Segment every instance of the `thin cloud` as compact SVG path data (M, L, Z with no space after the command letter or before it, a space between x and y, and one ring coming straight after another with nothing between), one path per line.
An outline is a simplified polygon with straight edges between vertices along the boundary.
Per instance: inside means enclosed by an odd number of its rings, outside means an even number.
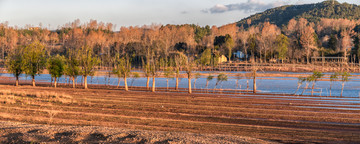
M210 14L218 13L222 13L230 11L236 11L234 10L242 11L246 13L261 11L267 10L267 9L276 7L281 6L286 4L287 2L276 1L276 2L269 3L265 3L258 0L248 0L248 1L244 3L230 4L226 5L218 4L208 9L202 10L202 12L207 13L212 13Z

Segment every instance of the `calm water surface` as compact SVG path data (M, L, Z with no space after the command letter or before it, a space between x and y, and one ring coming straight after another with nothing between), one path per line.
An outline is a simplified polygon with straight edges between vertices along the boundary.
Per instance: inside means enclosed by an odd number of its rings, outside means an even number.
M298 81L297 78L291 77L260 77L257 80L257 87L260 92L265 93L293 94L296 90L298 85L297 84ZM360 98L360 78L357 76L353 76L349 82L346 82L344 89L343 96L348 97ZM239 87L236 86L236 79L230 76L228 81L223 82L216 88L231 89L240 89L244 90L247 89L247 81L249 84L249 90L253 89L252 88L252 83L253 83L251 79L241 79L239 82ZM88 76L88 84L105 84L107 79L110 83L110 85L117 85L118 81L118 78L112 77L110 79L106 76ZM315 86L316 90L313 90L316 92L315 95L328 96L329 94L329 89L330 81L318 81ZM139 86L146 87L146 78L137 78L139 79L128 78L128 85ZM332 87L332 96L340 96L341 90L341 82L335 82ZM50 82L52 77L48 74L42 74L35 77L36 81ZM197 80L195 87L198 88L205 88L206 82L206 77L202 77ZM156 78L156 87L166 87L166 78ZM185 78L180 78L179 88L188 88L188 80ZM216 82L216 77L209 83L208 89L214 89ZM68 82L68 78L64 76L59 79L59 83L64 83ZM175 87L175 79L169 79L169 87ZM31 80L31 77L27 77L26 75L21 75L19 80ZM283 74L311 74L309 73L298 73L290 72L292 73L280 72ZM300 94L305 86L305 84L303 84L296 94ZM81 76L78 76L76 80L78 84L82 81ZM0 76L12 77L12 74L3 74ZM306 94L310 94L312 90L308 90L303 93ZM245 72L228 72L231 73L247 73ZM120 85L123 86L124 84L121 79ZM353 73L353 75L360 75L359 73ZM266 72L269 73L280 73L278 72ZM203 73L213 73L211 72L200 72ZM150 87L152 83L150 78ZM194 82L194 79L191 80ZM308 86L311 87L311 84Z

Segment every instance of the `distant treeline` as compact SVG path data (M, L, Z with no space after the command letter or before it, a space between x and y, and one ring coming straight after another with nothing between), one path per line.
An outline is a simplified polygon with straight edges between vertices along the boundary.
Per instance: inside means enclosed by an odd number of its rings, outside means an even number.
M99 66L113 67L116 56L120 57L128 54L131 59L133 66L141 66L142 61L146 61L146 57L150 55L156 55L163 58L169 58L180 53L193 58L197 60L198 64L206 66L211 66L215 65L219 62L220 58L223 54L229 60L239 60L232 53L236 51L240 51L247 55L242 60L254 60L260 62L268 62L274 60L288 62L311 62L311 57L317 56L334 57L341 57L347 61L358 62L360 51L359 39L360 21L341 19L322 19L316 23L309 22L305 19L302 18L290 20L287 25L280 28L273 24L267 22L247 28L239 27L235 24L231 24L219 27L213 26L207 26L203 27L196 25L150 25L131 27L121 27L119 31L113 31L114 25L110 23L105 24L94 20L81 25L79 19L73 22L65 25L55 31L51 31L45 28L28 26L24 28L11 27L4 23L0 25L0 58L4 60L13 51L18 47L23 47L35 41L38 41L45 46L46 56L61 55L69 58L71 51L76 51L85 46L91 48L93 53L100 59ZM252 21L248 21L249 26Z

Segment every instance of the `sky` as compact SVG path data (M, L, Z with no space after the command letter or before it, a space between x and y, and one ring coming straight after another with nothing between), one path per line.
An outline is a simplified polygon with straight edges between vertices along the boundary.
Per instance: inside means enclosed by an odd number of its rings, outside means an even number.
M317 3L323 0L0 0L0 22L8 22L10 26L15 26L23 27L27 24L34 26L39 26L39 24L50 29L55 29L65 24L78 19L83 23L87 22L91 19L106 23L110 22L116 25L115 31L122 26L135 26L148 25L153 23L160 24L197 24L202 26L209 25L214 25L219 26L238 21L251 15L266 10L266 9L289 4L298 4ZM360 5L360 1L356 0L337 0L340 2L345 2Z

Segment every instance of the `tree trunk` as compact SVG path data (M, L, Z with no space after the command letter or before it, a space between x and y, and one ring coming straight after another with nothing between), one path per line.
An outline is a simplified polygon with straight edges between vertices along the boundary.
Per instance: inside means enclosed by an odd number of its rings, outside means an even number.
M206 88L207 90L208 86L209 81L207 80L205 88Z
M196 83L197 79L194 79L194 87L193 85L194 89L196 89Z
M256 79L254 79L253 82L253 93L256 93L257 89L256 83Z
M342 98L343 95L344 83L342 83L341 96Z
M307 60L307 64L311 63L310 62L309 57L310 53L308 49L307 53L307 57L306 55Z
M249 80L247 80L247 90L249 90Z
M328 96L331 96L331 94L332 82L330 82L330 86L329 90L330 94L329 92L330 95Z
M253 81L253 93L256 93L257 89L256 82L256 71L254 72Z
M188 77L188 93L191 94L192 93L191 82L191 77Z
M84 89L88 89L87 82L87 76L84 76Z
M345 47L344 56L344 63L347 63L347 51Z
M296 90L294 94L295 96L298 91L301 85L298 84L297 90Z
M125 91L128 91L127 79L126 74L124 78Z
M267 53L267 50L265 48L264 57L264 63L267 63L267 57L266 59L267 54L266 56Z
M133 85L134 80L135 82L135 78L132 78L130 86L131 88Z
M155 76L153 76L152 81L152 92L155 92Z
M168 81L170 80L166 79L167 83L167 92L168 90L168 86L169 88L168 84L169 86Z
M32 83L33 87L37 86L35 84L35 76L32 76Z
M150 77L147 77L146 87L148 91L149 89L149 85Z
M315 84L315 82L313 82L311 94L313 97L313 92Z
M178 76L176 76L176 83L175 90L178 90L179 80Z
M120 77L118 77L118 81L117 88L119 88L120 82L120 80L121 82Z
M20 77L16 76L16 86L19 86L19 78Z
M58 78L54 77L54 88L58 87L57 86L57 79Z
M74 88L76 88L75 77L72 77L73 87Z
M301 94L302 96L303 94L308 87L309 83L306 83L306 85Z

